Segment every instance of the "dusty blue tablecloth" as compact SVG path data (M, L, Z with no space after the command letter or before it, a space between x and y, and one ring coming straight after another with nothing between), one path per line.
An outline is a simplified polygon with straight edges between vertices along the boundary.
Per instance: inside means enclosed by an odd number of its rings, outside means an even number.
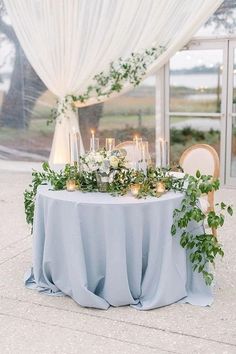
M113 197L107 194L58 191L50 191L47 186L40 186L37 195L34 222L33 245L33 267L25 276L25 282L26 286L51 295L61 295L65 294L71 297L82 306L106 309L111 305L115 306L130 305L141 310L147 310L167 305L179 301L205 306L212 303L211 289L205 285L201 275L192 271L186 252L179 244L179 238L171 236L170 230L173 219L173 210L180 205L183 196L179 193L170 192L158 199L152 198L137 200L131 196ZM195 224L196 232L199 232L199 226Z

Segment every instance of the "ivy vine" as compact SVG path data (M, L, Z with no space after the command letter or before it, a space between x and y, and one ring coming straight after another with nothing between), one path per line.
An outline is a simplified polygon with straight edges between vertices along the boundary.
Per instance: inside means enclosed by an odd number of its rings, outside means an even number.
M203 212L199 204L199 199L201 195L218 190L220 185L218 178L213 181L212 176L201 175L199 171L197 171L196 176L187 176L187 186L184 192L184 196L179 209L175 209L173 217L174 217L174 222L171 229L172 236L176 235L178 230L180 230L180 243L182 247L189 251L189 257L194 271L197 271L203 275L206 284L210 285L213 279L213 275L209 270L209 263L214 266L217 254L223 257L224 253L221 245L216 237L212 234L212 228L215 230L223 226L225 217L225 211L232 216L233 212L232 206L228 206L222 202L215 205L215 210L211 210L208 214ZM190 223L194 221L199 224L207 224L202 234L195 235L193 231L187 231L190 227ZM207 230L211 230L208 233Z

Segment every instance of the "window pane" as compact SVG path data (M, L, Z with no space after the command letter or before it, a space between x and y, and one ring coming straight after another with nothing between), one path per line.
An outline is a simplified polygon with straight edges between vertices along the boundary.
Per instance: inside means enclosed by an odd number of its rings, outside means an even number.
M213 49L214 50L185 50L177 53L170 61L170 112L207 112L216 113L220 112L222 84L222 70L223 56L222 51Z
M174 163L178 163L181 155L185 149L192 145L197 144L203 143L208 144L214 147L220 157L220 118L210 117L190 117L172 116L170 120L171 125L170 130L170 160Z

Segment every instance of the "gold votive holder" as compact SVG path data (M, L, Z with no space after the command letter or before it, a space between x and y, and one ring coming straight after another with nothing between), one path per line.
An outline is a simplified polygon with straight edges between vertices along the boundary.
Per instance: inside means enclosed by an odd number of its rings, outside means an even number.
M165 193L166 191L165 184L162 182L160 181L156 183L156 193L157 197L159 197Z
M75 191L77 188L76 181L72 179L68 179L70 180L67 180L66 185L66 190L70 192Z
M130 187L131 194L134 196L137 196L139 193L141 186L140 184L132 184Z

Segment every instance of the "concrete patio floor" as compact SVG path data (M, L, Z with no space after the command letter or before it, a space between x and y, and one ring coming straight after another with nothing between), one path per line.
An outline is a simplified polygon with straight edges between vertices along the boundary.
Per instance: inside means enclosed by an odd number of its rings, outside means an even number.
M235 259L236 241L236 212L232 218L227 218L225 227L220 231L219 237L224 245L225 255L223 261L218 260L216 271L216 283L214 289L215 300L213 306L205 308L183 304L176 304L155 310L140 312L129 307L111 308L106 311L82 308L68 297L51 297L23 288L23 273L30 267L32 254L31 250L32 238L25 222L23 204L23 192L31 179L31 174L27 172L11 171L0 169L0 353L26 354L31 353L50 354L55 353L62 354L79 353L83 354L98 353L111 354L120 353L124 354L137 353L213 353L236 353L236 263ZM236 205L236 190L223 189L219 192L217 198Z

